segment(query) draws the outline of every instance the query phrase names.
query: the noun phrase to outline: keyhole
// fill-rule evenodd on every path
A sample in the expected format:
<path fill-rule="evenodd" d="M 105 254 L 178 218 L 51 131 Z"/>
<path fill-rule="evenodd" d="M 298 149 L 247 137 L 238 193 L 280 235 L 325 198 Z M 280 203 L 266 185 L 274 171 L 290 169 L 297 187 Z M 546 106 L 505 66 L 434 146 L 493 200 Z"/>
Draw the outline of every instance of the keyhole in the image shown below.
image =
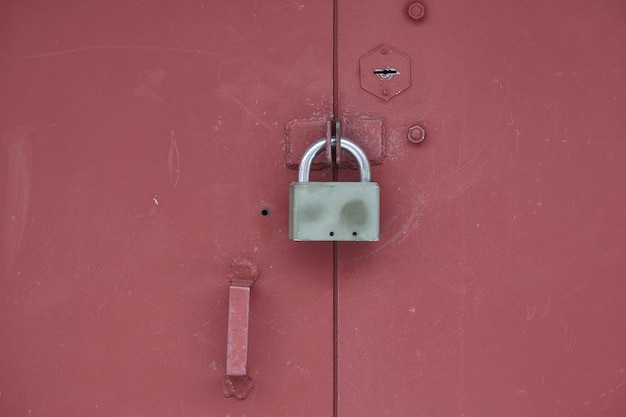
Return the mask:
<path fill-rule="evenodd" d="M 376 69 L 372 72 L 377 76 L 382 79 L 388 79 L 400 73 L 394 68 L 388 68 L 384 69 Z"/>

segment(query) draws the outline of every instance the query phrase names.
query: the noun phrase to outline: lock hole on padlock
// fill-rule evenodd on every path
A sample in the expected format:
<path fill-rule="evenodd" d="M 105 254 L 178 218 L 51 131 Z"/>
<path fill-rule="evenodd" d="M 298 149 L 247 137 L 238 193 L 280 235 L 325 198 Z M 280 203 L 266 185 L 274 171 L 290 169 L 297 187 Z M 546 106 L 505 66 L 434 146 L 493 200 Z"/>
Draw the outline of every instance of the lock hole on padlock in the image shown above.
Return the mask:
<path fill-rule="evenodd" d="M 356 232 L 352 232 L 352 235 L 356 237 L 357 236 L 357 232 L 355 231 Z"/>
<path fill-rule="evenodd" d="M 334 232 L 331 231 L 329 234 L 330 236 L 334 236 Z"/>

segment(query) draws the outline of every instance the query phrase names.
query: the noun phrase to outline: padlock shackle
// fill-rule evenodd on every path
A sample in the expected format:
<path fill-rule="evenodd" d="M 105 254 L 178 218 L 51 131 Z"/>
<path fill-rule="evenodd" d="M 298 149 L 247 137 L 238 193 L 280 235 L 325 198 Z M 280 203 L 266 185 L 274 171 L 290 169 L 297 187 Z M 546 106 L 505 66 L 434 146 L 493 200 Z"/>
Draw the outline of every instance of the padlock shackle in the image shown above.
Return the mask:
<path fill-rule="evenodd" d="M 341 149 L 346 151 L 354 157 L 358 164 L 360 171 L 360 182 L 370 182 L 371 174 L 369 161 L 363 149 L 354 142 L 342 136 L 340 141 Z M 300 164 L 298 178 L 298 182 L 308 182 L 312 164 L 316 156 L 320 154 L 326 147 L 327 142 L 325 137 L 311 144 L 302 157 Z M 334 136 L 331 140 L 331 146 L 337 142 Z"/>

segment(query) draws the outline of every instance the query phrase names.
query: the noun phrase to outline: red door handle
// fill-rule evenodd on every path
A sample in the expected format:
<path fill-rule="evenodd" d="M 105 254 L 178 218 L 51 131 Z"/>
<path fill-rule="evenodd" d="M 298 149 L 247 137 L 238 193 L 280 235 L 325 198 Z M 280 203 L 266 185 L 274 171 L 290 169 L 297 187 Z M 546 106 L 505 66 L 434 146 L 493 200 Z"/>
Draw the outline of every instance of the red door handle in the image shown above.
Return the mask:
<path fill-rule="evenodd" d="M 228 327 L 227 342 L 226 375 L 223 392 L 226 397 L 233 396 L 239 399 L 244 399 L 255 385 L 247 373 L 250 296 L 250 291 L 253 284 L 259 276 L 258 267 L 248 260 L 237 258 L 232 263 L 228 276 L 231 282 L 229 289 Z"/>

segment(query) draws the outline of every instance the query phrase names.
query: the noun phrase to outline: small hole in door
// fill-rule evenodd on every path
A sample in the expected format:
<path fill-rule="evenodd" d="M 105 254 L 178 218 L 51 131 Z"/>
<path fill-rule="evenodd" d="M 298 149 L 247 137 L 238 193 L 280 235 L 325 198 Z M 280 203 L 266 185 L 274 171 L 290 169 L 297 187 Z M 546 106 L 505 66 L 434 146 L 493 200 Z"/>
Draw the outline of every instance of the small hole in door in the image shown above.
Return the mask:
<path fill-rule="evenodd" d="M 264 216 L 268 216 L 270 212 L 268 208 L 265 208 L 261 210 L 261 215 Z"/>

